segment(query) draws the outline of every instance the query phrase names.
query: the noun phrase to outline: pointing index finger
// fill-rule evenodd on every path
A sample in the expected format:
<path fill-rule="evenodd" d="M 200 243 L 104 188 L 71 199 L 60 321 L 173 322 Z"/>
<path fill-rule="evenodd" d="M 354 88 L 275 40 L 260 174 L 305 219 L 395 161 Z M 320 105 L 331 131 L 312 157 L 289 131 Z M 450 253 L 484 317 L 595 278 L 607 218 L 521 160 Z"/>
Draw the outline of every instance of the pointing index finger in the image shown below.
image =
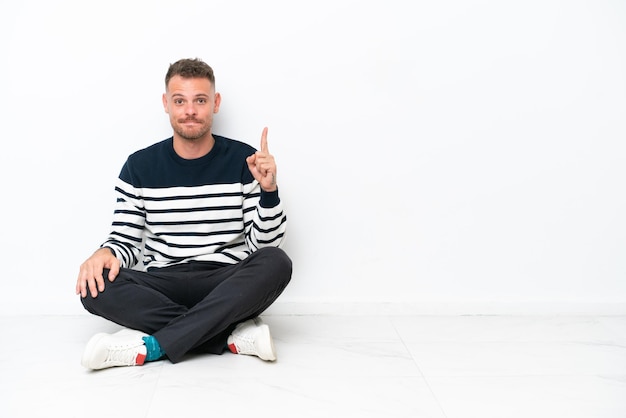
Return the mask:
<path fill-rule="evenodd" d="M 266 126 L 263 130 L 261 140 L 261 151 L 264 152 L 268 152 L 267 137 L 268 128 Z"/>

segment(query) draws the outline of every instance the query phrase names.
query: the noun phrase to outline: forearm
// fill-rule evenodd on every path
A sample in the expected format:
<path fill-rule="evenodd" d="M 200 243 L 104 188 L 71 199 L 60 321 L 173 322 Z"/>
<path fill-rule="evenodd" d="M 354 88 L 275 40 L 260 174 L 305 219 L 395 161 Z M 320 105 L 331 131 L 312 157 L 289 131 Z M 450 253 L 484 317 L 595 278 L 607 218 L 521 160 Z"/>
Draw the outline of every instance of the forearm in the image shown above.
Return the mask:
<path fill-rule="evenodd" d="M 287 223 L 287 218 L 281 201 L 278 195 L 278 191 L 270 192 L 264 192 L 262 191 L 252 218 L 252 224 L 248 230 L 246 238 L 249 247 L 253 250 L 263 247 L 270 246 L 279 247 L 283 244 Z"/>
<path fill-rule="evenodd" d="M 145 210 L 139 209 L 144 207 L 143 199 L 138 195 L 132 185 L 118 179 L 116 190 L 116 201 L 112 224 L 110 233 L 107 239 L 101 246 L 110 248 L 113 253 L 123 267 L 131 267 L 137 264 L 139 255 L 141 251 L 146 215 Z"/>

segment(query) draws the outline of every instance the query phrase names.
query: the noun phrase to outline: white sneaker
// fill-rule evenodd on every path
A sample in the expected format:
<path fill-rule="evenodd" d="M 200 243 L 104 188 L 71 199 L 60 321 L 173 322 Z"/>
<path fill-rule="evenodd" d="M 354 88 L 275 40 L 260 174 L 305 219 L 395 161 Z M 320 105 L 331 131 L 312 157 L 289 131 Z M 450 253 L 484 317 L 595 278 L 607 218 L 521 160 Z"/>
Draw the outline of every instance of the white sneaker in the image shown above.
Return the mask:
<path fill-rule="evenodd" d="M 86 368 L 95 370 L 118 366 L 128 366 L 143 365 L 146 357 L 147 349 L 141 337 L 148 335 L 138 331 L 128 329 L 124 329 L 114 334 L 99 333 L 93 336 L 87 344 L 80 363 Z"/>
<path fill-rule="evenodd" d="M 258 317 L 244 322 L 237 325 L 235 329 L 229 337 L 227 341 L 230 351 L 236 354 L 254 355 L 266 361 L 272 361 L 276 360 L 276 353 L 275 349 L 268 325 L 264 324 Z"/>

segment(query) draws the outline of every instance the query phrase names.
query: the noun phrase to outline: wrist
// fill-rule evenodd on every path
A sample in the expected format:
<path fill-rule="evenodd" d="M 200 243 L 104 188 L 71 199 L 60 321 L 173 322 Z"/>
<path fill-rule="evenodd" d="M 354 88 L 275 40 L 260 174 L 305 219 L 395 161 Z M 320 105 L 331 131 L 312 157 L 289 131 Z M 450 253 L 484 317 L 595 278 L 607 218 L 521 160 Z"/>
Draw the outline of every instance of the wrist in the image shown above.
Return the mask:
<path fill-rule="evenodd" d="M 113 256 L 117 257 L 115 252 L 113 248 L 108 246 L 104 246 L 100 248 L 99 251 L 103 251 L 108 250 Z"/>
<path fill-rule="evenodd" d="M 278 187 L 271 191 L 267 191 L 262 188 L 261 190 L 259 203 L 261 207 L 268 208 L 274 207 L 279 204 L 280 200 L 278 193 Z"/>

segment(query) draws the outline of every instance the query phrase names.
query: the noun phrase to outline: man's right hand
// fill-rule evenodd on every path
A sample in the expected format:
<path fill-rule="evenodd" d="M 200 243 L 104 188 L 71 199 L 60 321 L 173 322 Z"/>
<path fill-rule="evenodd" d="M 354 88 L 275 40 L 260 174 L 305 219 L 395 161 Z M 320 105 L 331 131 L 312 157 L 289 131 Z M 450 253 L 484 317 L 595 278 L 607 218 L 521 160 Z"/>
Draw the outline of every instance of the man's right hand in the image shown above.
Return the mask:
<path fill-rule="evenodd" d="M 119 260 L 114 256 L 111 250 L 107 247 L 103 247 L 98 250 L 82 264 L 81 264 L 76 286 L 76 295 L 80 294 L 84 299 L 87 295 L 88 290 L 93 298 L 97 297 L 98 293 L 104 291 L 105 287 L 105 280 L 103 276 L 103 269 L 109 269 L 109 273 L 107 278 L 110 282 L 114 281 L 119 272 L 120 266 Z"/>

